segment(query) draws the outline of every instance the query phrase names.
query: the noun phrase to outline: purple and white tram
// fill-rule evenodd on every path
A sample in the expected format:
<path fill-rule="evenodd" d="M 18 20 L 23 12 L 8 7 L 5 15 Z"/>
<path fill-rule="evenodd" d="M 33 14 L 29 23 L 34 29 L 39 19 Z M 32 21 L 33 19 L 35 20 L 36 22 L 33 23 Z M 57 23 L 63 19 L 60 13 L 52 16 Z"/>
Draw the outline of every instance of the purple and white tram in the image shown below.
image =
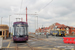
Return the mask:
<path fill-rule="evenodd" d="M 18 22 L 14 22 L 13 25 L 14 30 L 13 31 L 13 39 L 14 43 L 16 41 L 26 41 L 27 43 L 28 39 L 28 26 L 27 22 L 23 22 L 22 21 Z"/>

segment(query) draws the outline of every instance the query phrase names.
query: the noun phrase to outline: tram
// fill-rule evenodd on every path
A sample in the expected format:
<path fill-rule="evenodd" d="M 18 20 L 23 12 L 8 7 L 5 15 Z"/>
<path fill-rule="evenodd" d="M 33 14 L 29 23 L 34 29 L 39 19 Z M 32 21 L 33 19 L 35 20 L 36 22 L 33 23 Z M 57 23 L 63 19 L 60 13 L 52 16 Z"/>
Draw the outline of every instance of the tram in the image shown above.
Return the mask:
<path fill-rule="evenodd" d="M 50 35 L 55 36 L 65 36 L 66 34 L 65 30 L 51 30 L 50 33 Z"/>
<path fill-rule="evenodd" d="M 28 26 L 27 22 L 19 21 L 21 22 L 14 22 L 13 25 L 13 40 L 14 42 L 19 41 L 23 41 L 27 42 L 28 40 Z"/>

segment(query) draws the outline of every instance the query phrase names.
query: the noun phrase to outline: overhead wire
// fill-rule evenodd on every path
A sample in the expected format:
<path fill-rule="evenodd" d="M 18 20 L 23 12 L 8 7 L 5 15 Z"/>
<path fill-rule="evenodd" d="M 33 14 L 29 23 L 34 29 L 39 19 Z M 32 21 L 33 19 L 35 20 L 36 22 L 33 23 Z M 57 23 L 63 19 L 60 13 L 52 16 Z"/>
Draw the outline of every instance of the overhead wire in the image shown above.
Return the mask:
<path fill-rule="evenodd" d="M 43 8 L 47 7 L 53 0 L 51 1 L 45 6 Z"/>
<path fill-rule="evenodd" d="M 50 4 L 53 0 L 51 1 L 47 4 L 45 4 L 47 5 L 43 7 L 38 13 L 42 12 L 40 11 L 42 10 Z"/>
<path fill-rule="evenodd" d="M 50 4 L 53 0 L 51 1 L 47 4 L 45 4 L 47 5 L 43 7 L 39 12 Z"/>
<path fill-rule="evenodd" d="M 21 0 L 20 11 L 21 13 L 21 11 L 23 0 Z"/>

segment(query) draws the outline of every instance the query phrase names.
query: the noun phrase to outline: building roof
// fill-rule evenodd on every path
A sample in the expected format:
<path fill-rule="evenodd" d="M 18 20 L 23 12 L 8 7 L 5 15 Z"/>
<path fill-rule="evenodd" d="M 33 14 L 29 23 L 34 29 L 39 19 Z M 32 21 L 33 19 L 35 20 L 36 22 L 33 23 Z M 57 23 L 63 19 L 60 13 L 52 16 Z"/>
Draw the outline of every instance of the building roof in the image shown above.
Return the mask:
<path fill-rule="evenodd" d="M 70 28 L 75 28 L 71 26 L 70 26 Z"/>
<path fill-rule="evenodd" d="M 0 25 L 0 29 L 9 29 L 9 26 L 7 25 L 2 25 L 4 24 Z"/>
<path fill-rule="evenodd" d="M 54 24 L 56 25 L 60 25 L 62 24 L 56 23 Z"/>
<path fill-rule="evenodd" d="M 45 27 L 45 29 L 49 29 L 51 27 Z"/>

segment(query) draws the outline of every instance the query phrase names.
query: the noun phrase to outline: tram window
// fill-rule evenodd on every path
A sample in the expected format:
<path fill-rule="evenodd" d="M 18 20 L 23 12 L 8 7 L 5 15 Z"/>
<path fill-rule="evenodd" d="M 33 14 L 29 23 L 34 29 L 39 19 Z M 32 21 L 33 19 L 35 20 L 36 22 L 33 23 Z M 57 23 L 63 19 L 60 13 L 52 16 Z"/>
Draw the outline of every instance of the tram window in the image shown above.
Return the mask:
<path fill-rule="evenodd" d="M 28 33 L 28 28 L 26 27 L 14 27 L 14 35 L 27 35 Z"/>
<path fill-rule="evenodd" d="M 61 34 L 64 34 L 65 32 L 66 31 L 61 31 Z"/>
<path fill-rule="evenodd" d="M 25 28 L 23 26 L 23 30 L 21 31 L 23 31 L 23 35 L 25 35 Z"/>
<path fill-rule="evenodd" d="M 29 28 L 25 27 L 25 35 L 28 35 L 28 29 Z"/>
<path fill-rule="evenodd" d="M 13 28 L 13 36 L 14 34 L 14 26 Z"/>
<path fill-rule="evenodd" d="M 58 33 L 58 31 L 53 32 L 56 33 Z"/>
<path fill-rule="evenodd" d="M 19 27 L 16 27 L 16 35 L 19 35 Z"/>
<path fill-rule="evenodd" d="M 25 28 L 25 36 L 26 34 L 26 26 Z"/>
<path fill-rule="evenodd" d="M 28 36 L 28 27 L 26 27 L 26 33 Z"/>

